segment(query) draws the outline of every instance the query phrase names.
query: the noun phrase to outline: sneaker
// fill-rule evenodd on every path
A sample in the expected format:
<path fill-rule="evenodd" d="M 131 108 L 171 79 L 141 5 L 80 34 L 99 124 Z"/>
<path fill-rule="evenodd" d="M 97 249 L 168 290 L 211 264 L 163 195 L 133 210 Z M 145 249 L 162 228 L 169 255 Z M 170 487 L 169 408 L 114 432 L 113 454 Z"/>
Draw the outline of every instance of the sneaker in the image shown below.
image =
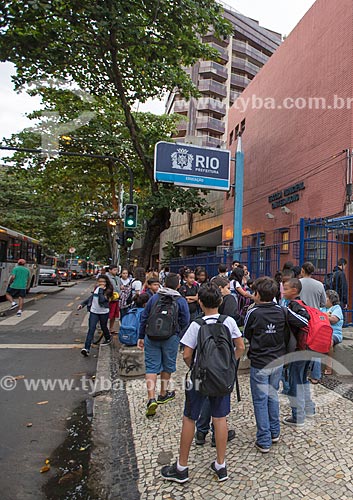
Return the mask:
<path fill-rule="evenodd" d="M 258 450 L 262 453 L 265 454 L 270 452 L 270 448 L 262 446 L 257 442 L 255 442 L 255 445 Z"/>
<path fill-rule="evenodd" d="M 314 413 L 306 413 L 306 418 L 315 418 L 316 414 Z"/>
<path fill-rule="evenodd" d="M 235 437 L 236 435 L 234 430 L 228 430 L 228 433 L 227 442 L 229 442 L 236 438 Z M 214 433 L 212 434 L 211 445 L 212 447 L 216 447 L 215 435 Z"/>
<path fill-rule="evenodd" d="M 146 415 L 146 417 L 154 416 L 156 414 L 156 410 L 158 406 L 157 401 L 154 399 L 150 399 L 147 404 Z"/>
<path fill-rule="evenodd" d="M 83 357 L 88 357 L 89 355 L 89 351 L 87 349 L 83 348 L 81 351 L 81 355 L 85 356 Z"/>
<path fill-rule="evenodd" d="M 18 307 L 18 304 L 15 302 L 13 302 L 10 308 L 10 310 L 12 310 Z"/>
<path fill-rule="evenodd" d="M 109 339 L 110 340 L 106 340 L 100 344 L 102 345 L 100 346 L 106 346 L 112 343 L 112 339 L 113 340 L 111 336 Z"/>
<path fill-rule="evenodd" d="M 161 471 L 161 475 L 163 479 L 176 482 L 179 483 L 183 483 L 189 480 L 188 469 L 188 468 L 180 472 L 177 468 L 177 463 L 174 463 L 174 464 L 170 466 L 166 466 L 162 467 Z"/>
<path fill-rule="evenodd" d="M 222 469 L 217 470 L 215 464 L 215 460 L 211 465 L 211 470 L 217 475 L 219 483 L 220 482 L 228 480 L 227 469 L 226 467 L 220 468 Z"/>
<path fill-rule="evenodd" d="M 167 391 L 165 395 L 166 396 L 163 396 L 159 395 L 157 399 L 157 403 L 159 404 L 163 404 L 173 400 L 174 398 L 175 400 L 175 391 Z"/>
<path fill-rule="evenodd" d="M 279 442 L 280 438 L 280 435 L 279 435 L 275 437 L 270 438 L 272 439 L 272 443 L 276 443 Z"/>
<path fill-rule="evenodd" d="M 21 317 L 22 313 L 22 310 L 17 310 L 19 311 L 15 314 L 19 317 Z"/>
<path fill-rule="evenodd" d="M 298 422 L 292 417 L 285 417 L 283 420 L 283 422 L 285 425 L 297 427 L 302 427 L 304 426 L 304 422 Z"/>
<path fill-rule="evenodd" d="M 205 443 L 206 434 L 200 431 L 196 431 L 195 438 L 195 444 L 198 445 L 204 445 Z"/>

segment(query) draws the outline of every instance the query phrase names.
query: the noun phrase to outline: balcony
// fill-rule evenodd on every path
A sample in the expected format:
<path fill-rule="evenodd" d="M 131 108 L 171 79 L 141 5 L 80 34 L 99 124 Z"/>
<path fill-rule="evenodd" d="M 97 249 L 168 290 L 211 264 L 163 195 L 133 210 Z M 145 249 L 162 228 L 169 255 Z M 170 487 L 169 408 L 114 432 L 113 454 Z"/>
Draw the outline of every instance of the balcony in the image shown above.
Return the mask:
<path fill-rule="evenodd" d="M 209 45 L 213 48 L 217 50 L 219 54 L 219 58 L 224 61 L 227 62 L 228 62 L 229 59 L 228 52 L 227 50 L 221 47 L 215 43 L 212 42 L 207 45 Z"/>
<path fill-rule="evenodd" d="M 208 130 L 216 132 L 220 134 L 224 134 L 225 132 L 225 124 L 223 121 L 210 117 L 204 117 L 202 118 L 198 118 L 196 122 L 196 129 L 201 130 Z"/>
<path fill-rule="evenodd" d="M 221 139 L 215 137 L 207 136 L 203 136 L 202 139 L 202 146 L 205 147 L 213 147 L 218 148 L 223 146 L 224 145 L 224 141 Z"/>
<path fill-rule="evenodd" d="M 217 95 L 222 97 L 226 97 L 227 93 L 227 89 L 225 85 L 215 81 L 213 80 L 208 79 L 204 80 L 200 80 L 199 83 L 198 88 L 200 92 L 209 92 Z"/>
<path fill-rule="evenodd" d="M 183 99 L 182 100 L 178 100 L 174 102 L 174 106 L 173 111 L 175 113 L 187 113 L 189 109 L 189 102 L 188 102 Z"/>
<path fill-rule="evenodd" d="M 232 49 L 239 52 L 247 55 L 260 62 L 264 64 L 268 61 L 269 57 L 267 55 L 252 47 L 248 44 L 244 42 L 237 40 L 233 40 Z"/>
<path fill-rule="evenodd" d="M 232 85 L 243 88 L 243 89 L 249 84 L 251 80 L 244 76 L 233 74 L 231 76 L 231 85 Z"/>
<path fill-rule="evenodd" d="M 216 80 L 221 82 L 226 81 L 228 77 L 228 73 L 227 68 L 215 62 L 207 61 L 202 61 L 200 64 L 199 73 L 212 78 Z"/>
<path fill-rule="evenodd" d="M 199 98 L 197 102 L 197 110 L 204 111 L 211 111 L 219 114 L 223 116 L 225 116 L 226 112 L 226 105 L 225 103 L 218 100 L 206 97 L 202 98 Z"/>
<path fill-rule="evenodd" d="M 245 59 L 244 59 L 237 57 L 233 57 L 232 60 L 232 68 L 236 69 L 240 69 L 254 76 L 258 73 L 262 66 L 261 67 L 257 66 Z"/>
<path fill-rule="evenodd" d="M 232 91 L 230 93 L 230 103 L 233 104 L 237 98 L 238 98 L 241 93 L 242 92 Z"/>

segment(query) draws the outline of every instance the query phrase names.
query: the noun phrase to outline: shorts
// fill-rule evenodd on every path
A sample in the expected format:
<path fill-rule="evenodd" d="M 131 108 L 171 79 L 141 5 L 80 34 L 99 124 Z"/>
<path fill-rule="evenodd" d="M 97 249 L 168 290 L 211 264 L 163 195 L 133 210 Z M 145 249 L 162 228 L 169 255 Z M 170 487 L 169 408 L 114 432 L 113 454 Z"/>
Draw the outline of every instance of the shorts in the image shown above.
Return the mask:
<path fill-rule="evenodd" d="M 119 312 L 119 301 L 109 302 L 109 320 L 119 318 L 120 313 Z"/>
<path fill-rule="evenodd" d="M 12 298 L 19 298 L 17 297 L 25 298 L 26 294 L 26 289 L 16 289 L 9 286 L 6 291 Z"/>
<path fill-rule="evenodd" d="M 227 416 L 230 412 L 230 394 L 225 396 L 217 397 L 209 397 L 203 395 L 192 387 L 191 389 L 185 391 L 185 395 L 184 416 L 194 421 L 198 420 L 201 412 L 202 407 L 206 398 L 208 397 L 210 402 L 211 410 L 211 416 L 215 418 L 222 418 Z"/>
<path fill-rule="evenodd" d="M 145 365 L 147 374 L 157 374 L 162 372 L 173 373 L 176 371 L 176 359 L 178 354 L 179 342 L 179 338 L 176 334 L 165 340 L 150 340 L 146 334 L 144 341 Z"/>
<path fill-rule="evenodd" d="M 342 342 L 342 340 L 334 335 L 333 336 L 332 338 L 333 342 L 333 346 L 334 346 Z"/>

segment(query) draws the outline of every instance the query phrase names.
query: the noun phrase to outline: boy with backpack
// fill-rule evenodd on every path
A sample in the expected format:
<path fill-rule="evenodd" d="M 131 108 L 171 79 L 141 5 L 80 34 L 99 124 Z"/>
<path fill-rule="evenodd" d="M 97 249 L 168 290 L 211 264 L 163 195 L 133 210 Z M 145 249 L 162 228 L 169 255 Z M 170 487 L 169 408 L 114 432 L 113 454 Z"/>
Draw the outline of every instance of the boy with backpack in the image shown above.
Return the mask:
<path fill-rule="evenodd" d="M 129 346 L 136 346 L 138 341 L 140 325 L 141 316 L 146 304 L 150 297 L 147 293 L 143 293 L 138 296 L 135 301 L 133 308 L 129 309 L 122 319 L 119 331 L 119 341 L 123 344 Z"/>
<path fill-rule="evenodd" d="M 299 299 L 302 288 L 302 284 L 300 280 L 296 278 L 292 278 L 284 284 L 284 291 L 283 295 L 285 299 L 289 300 L 288 307 L 288 312 L 302 318 L 303 326 L 292 330 L 297 339 L 297 351 L 303 351 L 302 358 L 291 362 L 289 368 L 289 389 L 288 394 L 292 410 L 292 416 L 284 418 L 283 424 L 298 427 L 304 426 L 305 418 L 313 418 L 315 415 L 315 405 L 311 398 L 308 376 L 312 360 L 312 351 L 322 353 L 328 353 L 332 342 L 332 328 L 326 314 L 312 307 L 307 306 Z"/>
<path fill-rule="evenodd" d="M 257 429 L 255 446 L 262 453 L 268 453 L 273 443 L 279 442 L 280 436 L 280 425 L 278 392 L 283 366 L 282 358 L 286 355 L 289 338 L 289 333 L 286 328 L 286 322 L 293 328 L 307 325 L 307 320 L 296 316 L 290 311 L 286 314 L 283 308 L 274 302 L 278 289 L 278 285 L 271 277 L 261 277 L 254 282 L 254 298 L 255 304 L 246 315 L 244 327 L 244 335 L 250 343 L 248 354 L 251 363 L 250 374 L 250 383 Z"/>
<path fill-rule="evenodd" d="M 213 422 L 215 428 L 217 457 L 211 465 L 211 469 L 217 476 L 219 481 L 226 481 L 228 477 L 225 459 L 225 455 L 228 432 L 226 417 L 230 411 L 230 396 L 234 385 L 236 374 L 236 359 L 239 359 L 244 351 L 244 344 L 239 330 L 233 318 L 219 315 L 218 308 L 222 301 L 220 290 L 214 283 L 208 283 L 199 288 L 199 304 L 204 313 L 203 317 L 192 322 L 181 341 L 184 345 L 183 359 L 191 371 L 191 380 L 186 387 L 184 412 L 179 454 L 177 462 L 170 466 L 166 466 L 161 469 L 161 474 L 164 479 L 181 483 L 188 481 L 188 457 L 194 434 L 195 425 L 206 397 L 210 399 Z"/>
<path fill-rule="evenodd" d="M 185 330 L 189 323 L 190 316 L 187 301 L 178 293 L 179 277 L 174 273 L 169 273 L 165 280 L 165 286 L 150 298 L 141 316 L 138 344 L 138 348 L 145 351 L 146 382 L 148 397 L 146 416 L 150 417 L 155 415 L 158 404 L 163 404 L 175 399 L 175 391 L 168 391 L 168 387 L 171 376 L 176 370 L 176 361 L 180 339 L 179 334 Z M 156 401 L 156 384 L 158 373 L 161 378 L 161 391 Z"/>

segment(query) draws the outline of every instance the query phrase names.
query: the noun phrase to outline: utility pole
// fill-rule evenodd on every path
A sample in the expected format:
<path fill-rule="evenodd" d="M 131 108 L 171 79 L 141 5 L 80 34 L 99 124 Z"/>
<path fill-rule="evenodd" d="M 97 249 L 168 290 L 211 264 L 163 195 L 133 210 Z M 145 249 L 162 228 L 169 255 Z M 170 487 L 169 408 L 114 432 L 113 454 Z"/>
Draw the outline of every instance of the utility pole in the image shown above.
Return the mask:
<path fill-rule="evenodd" d="M 243 215 L 243 200 L 244 178 L 244 154 L 242 150 L 242 142 L 241 135 L 239 132 L 235 162 L 235 192 L 233 228 L 233 260 L 241 260 L 242 237 Z"/>

